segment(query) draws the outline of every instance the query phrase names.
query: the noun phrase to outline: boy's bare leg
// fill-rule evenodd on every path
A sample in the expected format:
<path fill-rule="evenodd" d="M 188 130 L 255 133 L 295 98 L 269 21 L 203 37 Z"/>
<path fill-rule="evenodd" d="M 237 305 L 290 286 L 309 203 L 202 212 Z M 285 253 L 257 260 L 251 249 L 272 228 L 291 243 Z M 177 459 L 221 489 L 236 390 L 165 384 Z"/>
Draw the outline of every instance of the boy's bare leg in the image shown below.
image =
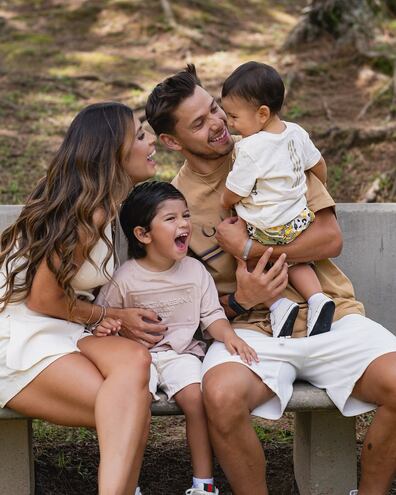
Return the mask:
<path fill-rule="evenodd" d="M 382 356 L 374 360 L 368 367 L 355 386 L 352 395 L 357 398 L 372 403 L 378 404 L 378 409 L 366 435 L 361 456 L 361 463 L 362 469 L 358 495 L 386 495 L 396 474 L 396 353 L 393 352 Z"/>
<path fill-rule="evenodd" d="M 265 479 L 265 457 L 262 447 L 252 426 L 250 416 L 250 411 L 273 397 L 274 393 L 262 382 L 260 378 L 245 366 L 237 363 L 224 363 L 211 369 L 205 374 L 203 384 L 204 403 L 208 419 L 210 437 L 215 453 L 232 488 L 234 495 L 269 495 Z"/>
<path fill-rule="evenodd" d="M 289 281 L 293 286 L 302 296 L 306 301 L 314 294 L 323 292 L 321 285 L 317 276 L 313 268 L 309 264 L 303 263 L 299 263 L 288 268 Z"/>
<path fill-rule="evenodd" d="M 187 439 L 191 454 L 193 470 L 193 473 L 196 478 L 207 479 L 213 477 L 213 456 L 208 433 L 207 420 L 203 404 L 202 393 L 200 389 L 200 384 L 196 383 L 188 386 L 177 393 L 174 397 L 177 403 L 184 413 L 186 420 L 186 429 Z"/>

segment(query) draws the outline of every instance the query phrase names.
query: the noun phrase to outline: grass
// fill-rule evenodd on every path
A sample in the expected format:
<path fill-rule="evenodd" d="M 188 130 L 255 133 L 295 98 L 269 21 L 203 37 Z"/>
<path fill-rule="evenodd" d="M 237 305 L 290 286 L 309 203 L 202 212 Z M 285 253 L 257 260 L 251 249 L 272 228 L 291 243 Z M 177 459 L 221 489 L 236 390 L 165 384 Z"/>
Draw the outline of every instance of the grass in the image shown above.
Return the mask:
<path fill-rule="evenodd" d="M 279 427 L 275 421 L 273 426 L 265 426 L 254 420 L 253 425 L 256 433 L 260 441 L 265 444 L 288 444 L 292 443 L 293 439 L 293 431 L 288 428 L 283 426 Z"/>

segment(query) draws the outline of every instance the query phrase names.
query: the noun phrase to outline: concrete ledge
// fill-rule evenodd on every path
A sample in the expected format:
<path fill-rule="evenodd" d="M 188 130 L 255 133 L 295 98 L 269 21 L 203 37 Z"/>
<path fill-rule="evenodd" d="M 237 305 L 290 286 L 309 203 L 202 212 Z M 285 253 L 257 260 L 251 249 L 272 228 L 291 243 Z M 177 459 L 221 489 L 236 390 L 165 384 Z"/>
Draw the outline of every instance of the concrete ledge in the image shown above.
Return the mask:
<path fill-rule="evenodd" d="M 34 469 L 32 446 L 32 420 L 24 418 L 5 419 L 2 415 L 0 423 L 0 493 L 6 495 L 33 495 L 35 492 Z"/>
<path fill-rule="evenodd" d="M 296 382 L 294 385 L 294 391 L 291 399 L 287 407 L 287 411 L 294 412 L 335 410 L 335 406 L 324 391 L 320 390 L 305 382 Z M 159 392 L 160 400 L 152 403 L 151 411 L 154 416 L 171 415 L 178 415 L 183 414 L 174 401 L 169 403 L 164 393 Z M 22 419 L 24 416 L 7 408 L 0 409 L 0 420 L 5 419 Z"/>
<path fill-rule="evenodd" d="M 1 410 L 0 408 L 0 420 L 17 419 L 25 419 L 26 417 L 10 409 L 6 408 L 2 408 Z"/>
<path fill-rule="evenodd" d="M 286 410 L 290 412 L 321 411 L 328 411 L 335 410 L 335 406 L 324 391 L 317 388 L 305 382 L 297 381 L 294 385 L 294 392 Z M 152 403 L 152 411 L 153 415 L 171 415 L 182 414 L 182 413 L 175 403 L 169 403 L 164 394 L 160 393 L 160 400 Z"/>

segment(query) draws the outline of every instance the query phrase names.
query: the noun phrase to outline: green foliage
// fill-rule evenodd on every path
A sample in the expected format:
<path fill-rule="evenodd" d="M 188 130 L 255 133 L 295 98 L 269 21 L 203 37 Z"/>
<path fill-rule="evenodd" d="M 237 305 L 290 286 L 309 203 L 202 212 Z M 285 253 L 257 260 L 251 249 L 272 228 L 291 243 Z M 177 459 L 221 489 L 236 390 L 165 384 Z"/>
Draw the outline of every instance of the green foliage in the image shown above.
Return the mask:
<path fill-rule="evenodd" d="M 292 120 L 297 120 L 302 117 L 308 115 L 308 111 L 303 109 L 302 107 L 297 104 L 293 104 L 287 111 L 286 115 L 287 119 Z"/>
<path fill-rule="evenodd" d="M 81 427 L 62 427 L 40 420 L 33 420 L 33 433 L 35 440 L 43 443 L 68 442 L 79 444 L 83 444 L 87 441 L 92 440 L 96 441 L 97 437 L 95 430 Z"/>
<path fill-rule="evenodd" d="M 293 440 L 293 432 L 286 428 L 280 428 L 275 422 L 273 428 L 261 425 L 256 422 L 253 422 L 253 426 L 256 433 L 259 439 L 263 443 L 291 443 Z"/>
<path fill-rule="evenodd" d="M 380 72 L 389 76 L 393 76 L 393 69 L 395 61 L 396 60 L 391 60 L 393 59 L 388 56 L 384 55 L 385 56 L 379 55 L 373 59 L 371 64 L 374 70 Z M 386 48 L 389 49 L 389 46 Z"/>

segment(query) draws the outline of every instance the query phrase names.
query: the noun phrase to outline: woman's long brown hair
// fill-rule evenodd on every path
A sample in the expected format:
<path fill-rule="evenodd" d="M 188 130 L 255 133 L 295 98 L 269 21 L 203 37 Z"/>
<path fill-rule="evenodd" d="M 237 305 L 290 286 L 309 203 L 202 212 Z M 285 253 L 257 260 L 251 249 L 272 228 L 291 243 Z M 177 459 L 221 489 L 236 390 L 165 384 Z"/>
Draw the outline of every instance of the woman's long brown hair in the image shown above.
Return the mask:
<path fill-rule="evenodd" d="M 131 182 L 122 165 L 131 146 L 134 135 L 133 111 L 122 103 L 106 102 L 91 105 L 82 110 L 71 123 L 63 142 L 51 163 L 45 176 L 30 195 L 17 221 L 1 234 L 0 266 L 5 275 L 0 296 L 0 313 L 11 302 L 24 300 L 30 292 L 39 265 L 44 259 L 68 298 L 70 311 L 76 299 L 71 282 L 79 268 L 73 259 L 80 237 L 84 239 L 82 250 L 83 257 L 93 263 L 90 252 L 100 238 L 106 243 L 108 251 L 102 266 L 104 270 L 113 253 L 112 246 L 105 234 L 105 228 L 115 216 L 119 204 L 126 196 L 131 186 Z M 96 226 L 92 216 L 100 209 L 103 214 L 103 222 Z M 54 259 L 59 259 L 60 266 L 55 266 Z M 129 134 L 131 142 L 126 142 Z"/>

